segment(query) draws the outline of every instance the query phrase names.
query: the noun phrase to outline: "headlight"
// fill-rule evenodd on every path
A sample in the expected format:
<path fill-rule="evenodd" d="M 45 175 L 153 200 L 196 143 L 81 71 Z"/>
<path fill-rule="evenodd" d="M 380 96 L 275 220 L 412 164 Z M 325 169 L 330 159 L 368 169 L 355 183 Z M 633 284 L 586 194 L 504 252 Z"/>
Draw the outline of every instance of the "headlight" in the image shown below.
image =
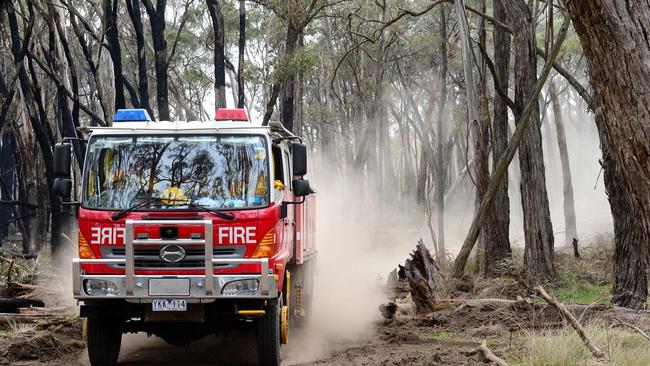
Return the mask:
<path fill-rule="evenodd" d="M 221 294 L 227 296 L 253 296 L 257 294 L 259 287 L 259 280 L 255 279 L 245 279 L 243 280 L 239 280 L 228 282 L 222 289 Z"/>
<path fill-rule="evenodd" d="M 117 286 L 113 282 L 104 280 L 93 279 L 89 279 L 84 281 L 84 288 L 87 295 L 92 296 L 119 296 L 119 290 Z"/>

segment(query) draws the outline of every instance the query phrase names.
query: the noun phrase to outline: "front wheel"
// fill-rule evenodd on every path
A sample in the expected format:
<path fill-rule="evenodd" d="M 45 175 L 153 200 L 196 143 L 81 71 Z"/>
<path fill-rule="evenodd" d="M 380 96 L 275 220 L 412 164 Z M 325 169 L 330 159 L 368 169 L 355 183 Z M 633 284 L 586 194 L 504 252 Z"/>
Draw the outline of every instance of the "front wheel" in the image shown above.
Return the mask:
<path fill-rule="evenodd" d="M 122 331 L 119 325 L 114 319 L 94 318 L 89 318 L 86 323 L 87 341 L 88 354 L 90 362 L 92 366 L 111 366 L 116 364 L 118 359 L 121 345 Z"/>
<path fill-rule="evenodd" d="M 258 361 L 259 365 L 270 366 L 280 365 L 281 361 L 280 352 L 281 330 L 280 323 L 280 304 L 277 298 L 268 302 L 267 306 L 264 307 L 265 315 L 257 319 L 257 343 Z"/>

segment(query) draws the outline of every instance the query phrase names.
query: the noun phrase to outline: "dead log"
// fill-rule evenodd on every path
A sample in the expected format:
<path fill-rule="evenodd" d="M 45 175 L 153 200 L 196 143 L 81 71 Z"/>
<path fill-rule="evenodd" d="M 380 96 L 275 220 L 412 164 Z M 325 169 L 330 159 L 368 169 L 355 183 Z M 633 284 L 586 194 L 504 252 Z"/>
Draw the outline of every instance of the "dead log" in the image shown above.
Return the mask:
<path fill-rule="evenodd" d="M 443 280 L 436 262 L 429 251 L 425 246 L 421 238 L 415 249 L 410 255 L 410 259 L 406 260 L 404 268 L 405 274 L 409 284 L 412 298 L 416 306 L 416 312 L 421 313 L 432 311 L 435 307 L 436 298 L 435 289 Z"/>
<path fill-rule="evenodd" d="M 582 340 L 586 347 L 590 350 L 594 357 L 599 358 L 603 358 L 605 355 L 601 350 L 596 347 L 586 335 L 582 326 L 578 322 L 574 316 L 567 310 L 564 304 L 560 303 L 554 298 L 547 294 L 542 286 L 538 286 L 534 289 L 537 294 L 543 298 L 546 302 L 552 306 L 562 315 L 564 319 L 568 321 L 576 331 Z"/>
<path fill-rule="evenodd" d="M 18 313 L 18 308 L 23 308 L 35 306 L 36 307 L 44 307 L 44 303 L 42 300 L 36 299 L 13 298 L 11 297 L 0 297 L 0 313 Z"/>
<path fill-rule="evenodd" d="M 33 315 L 50 314 L 64 313 L 67 309 L 66 307 L 54 307 L 50 308 L 40 307 L 25 307 L 23 308 L 19 308 L 18 311 L 19 314 L 29 315 Z"/>
<path fill-rule="evenodd" d="M 9 325 L 10 326 L 14 324 L 21 323 L 37 323 L 44 320 L 50 320 L 54 318 L 54 316 L 49 314 L 32 315 L 28 315 L 11 313 L 0 313 L 0 326 L 5 326 Z"/>
<path fill-rule="evenodd" d="M 508 366 L 508 363 L 504 360 L 495 355 L 487 346 L 486 341 L 484 339 L 477 349 L 474 351 L 477 353 L 483 354 L 482 355 L 484 359 L 492 364 L 495 364 L 499 366 Z"/>

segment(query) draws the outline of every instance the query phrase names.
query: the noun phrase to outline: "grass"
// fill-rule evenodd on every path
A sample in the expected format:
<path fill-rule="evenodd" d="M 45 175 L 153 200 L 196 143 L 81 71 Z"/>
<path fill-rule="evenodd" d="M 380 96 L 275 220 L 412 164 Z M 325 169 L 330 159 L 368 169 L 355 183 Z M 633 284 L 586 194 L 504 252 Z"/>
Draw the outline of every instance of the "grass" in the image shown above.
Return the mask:
<path fill-rule="evenodd" d="M 23 323 L 11 321 L 9 321 L 8 324 L 8 332 L 15 335 L 18 334 L 31 334 L 37 331 L 38 327 L 38 325 L 37 324 L 29 323 Z"/>
<path fill-rule="evenodd" d="M 559 301 L 563 303 L 578 304 L 608 304 L 611 298 L 611 286 L 601 286 L 588 283 L 577 283 L 567 287 L 554 287 L 549 289 L 550 294 L 556 298 Z"/>
<path fill-rule="evenodd" d="M 573 329 L 567 328 L 562 330 L 530 334 L 524 342 L 523 351 L 507 356 L 512 365 L 553 366 L 584 365 L 593 365 L 598 363 L 582 342 Z M 606 354 L 604 361 L 609 365 L 650 365 L 650 348 L 647 340 L 640 335 L 633 333 L 600 326 L 588 326 L 586 330 L 587 334 L 597 347 Z"/>

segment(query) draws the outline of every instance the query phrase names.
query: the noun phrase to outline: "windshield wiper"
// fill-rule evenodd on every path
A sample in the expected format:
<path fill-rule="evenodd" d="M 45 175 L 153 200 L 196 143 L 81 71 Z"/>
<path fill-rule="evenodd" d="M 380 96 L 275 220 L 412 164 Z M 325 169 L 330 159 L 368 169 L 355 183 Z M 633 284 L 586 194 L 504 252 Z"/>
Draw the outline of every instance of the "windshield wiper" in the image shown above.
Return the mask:
<path fill-rule="evenodd" d="M 200 209 L 211 213 L 215 215 L 220 218 L 228 220 L 234 220 L 236 217 L 233 213 L 216 210 L 211 208 L 194 202 L 190 202 L 187 207 L 192 207 L 196 209 Z"/>
<path fill-rule="evenodd" d="M 140 200 L 144 200 L 136 204 L 113 214 L 111 217 L 113 221 L 116 221 L 124 217 L 129 213 L 136 210 L 141 208 L 148 204 L 151 204 L 151 201 L 160 201 L 161 199 L 157 197 L 136 197 L 136 199 Z"/>

